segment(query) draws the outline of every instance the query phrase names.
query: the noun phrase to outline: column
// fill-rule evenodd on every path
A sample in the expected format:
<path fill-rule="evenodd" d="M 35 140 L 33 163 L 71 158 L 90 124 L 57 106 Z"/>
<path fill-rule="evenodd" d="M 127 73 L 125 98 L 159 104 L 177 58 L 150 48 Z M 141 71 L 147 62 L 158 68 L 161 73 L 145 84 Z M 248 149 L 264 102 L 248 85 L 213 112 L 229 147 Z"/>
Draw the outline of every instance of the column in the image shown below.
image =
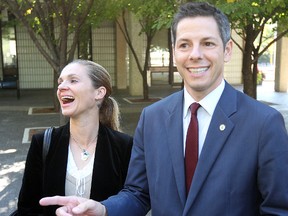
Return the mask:
<path fill-rule="evenodd" d="M 127 44 L 123 34 L 120 29 L 117 23 L 116 25 L 116 85 L 117 89 L 126 89 L 128 85 L 127 80 L 128 79 L 127 74 L 128 74 L 127 67 L 126 56 Z M 119 18 L 119 22 L 123 27 L 122 19 L 123 18 Z"/>
<path fill-rule="evenodd" d="M 144 34 L 139 35 L 140 31 L 141 31 L 141 27 L 137 19 L 134 15 L 130 13 L 129 18 L 129 22 L 131 41 L 141 65 L 142 69 L 143 68 L 144 56 Z M 139 96 L 143 95 L 143 89 L 142 76 L 138 68 L 134 57 L 130 49 L 129 50 L 129 93 L 133 96 Z"/>
<path fill-rule="evenodd" d="M 284 37 L 277 41 L 276 48 L 276 58 L 275 77 L 275 91 L 278 92 L 287 92 L 288 88 L 288 63 L 287 59 L 288 53 L 288 37 Z"/>

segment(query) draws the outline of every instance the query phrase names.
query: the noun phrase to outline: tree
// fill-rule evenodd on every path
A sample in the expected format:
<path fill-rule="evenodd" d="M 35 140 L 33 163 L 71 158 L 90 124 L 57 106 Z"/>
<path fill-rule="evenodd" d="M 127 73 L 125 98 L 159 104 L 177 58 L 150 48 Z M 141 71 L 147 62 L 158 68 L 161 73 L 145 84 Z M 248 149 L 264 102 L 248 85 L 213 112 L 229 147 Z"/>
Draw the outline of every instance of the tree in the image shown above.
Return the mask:
<path fill-rule="evenodd" d="M 29 0 L 1 0 L 2 4 L 12 13 L 25 28 L 35 45 L 53 69 L 54 73 L 54 85 L 53 83 L 54 93 L 57 89 L 57 80 L 60 73 L 64 66 L 73 60 L 77 49 L 80 38 L 80 33 L 83 29 L 86 30 L 92 21 L 96 24 L 105 18 L 101 15 L 104 13 L 106 5 L 105 1 L 99 0 L 67 0 L 63 1 L 57 0 L 37 0 L 33 1 Z M 54 108 L 59 112 L 59 104 L 57 100 L 56 94 L 54 94 Z"/>
<path fill-rule="evenodd" d="M 286 0 L 219 0 L 211 2 L 215 3 L 228 16 L 231 23 L 231 26 L 242 39 L 245 45 L 240 44 L 232 38 L 234 42 L 239 48 L 243 54 L 242 69 L 244 92 L 253 98 L 257 98 L 257 79 L 258 67 L 257 67 L 259 58 L 270 46 L 288 33 L 288 27 L 283 25 L 279 28 L 274 28 L 272 32 L 278 34 L 263 46 L 265 41 L 264 34 L 265 24 L 272 24 L 287 23 L 288 19 L 288 1 Z"/>
<path fill-rule="evenodd" d="M 147 79 L 147 72 L 149 68 L 150 52 L 152 41 L 157 31 L 166 27 L 170 24 L 173 15 L 177 6 L 174 0 L 134 0 L 115 0 L 111 2 L 114 6 L 114 10 L 110 11 L 111 17 L 115 18 L 116 22 L 124 36 L 125 39 L 136 62 L 138 70 L 141 74 L 142 78 L 143 90 L 143 99 L 148 101 L 149 97 L 149 91 Z M 133 13 L 137 19 L 141 26 L 141 30 L 138 35 L 140 35 L 144 33 L 146 37 L 145 52 L 144 63 L 140 62 L 139 57 L 137 54 L 132 42 L 128 26 L 127 15 L 128 12 Z"/>

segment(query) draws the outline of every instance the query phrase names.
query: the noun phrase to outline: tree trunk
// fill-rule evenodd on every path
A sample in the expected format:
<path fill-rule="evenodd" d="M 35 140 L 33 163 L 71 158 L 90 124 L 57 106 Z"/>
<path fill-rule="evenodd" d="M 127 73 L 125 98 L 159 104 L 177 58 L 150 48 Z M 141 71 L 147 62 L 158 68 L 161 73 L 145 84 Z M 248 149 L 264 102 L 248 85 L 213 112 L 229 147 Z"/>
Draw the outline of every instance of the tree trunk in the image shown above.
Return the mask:
<path fill-rule="evenodd" d="M 243 81 L 243 89 L 244 93 L 256 99 L 256 86 L 254 83 L 252 68 L 253 62 L 252 58 L 253 50 L 253 26 L 247 26 L 246 29 L 246 40 L 243 53 L 242 69 Z"/>
<path fill-rule="evenodd" d="M 253 66 L 253 84 L 252 82 L 253 90 L 253 98 L 257 99 L 257 83 L 258 67 L 258 61 L 254 61 Z"/>
<path fill-rule="evenodd" d="M 147 72 L 149 67 L 150 55 L 150 50 L 152 42 L 153 36 L 151 35 L 146 35 L 147 37 L 147 41 L 145 55 L 145 60 L 143 70 L 141 74 L 142 74 L 143 86 L 143 98 L 144 100 L 148 100 L 149 98 L 149 89 L 147 79 Z"/>
<path fill-rule="evenodd" d="M 255 91 L 253 85 L 253 74 L 251 70 L 252 61 L 250 53 L 244 52 L 242 64 L 242 68 L 243 82 L 243 89 L 244 93 L 254 98 L 255 98 Z"/>

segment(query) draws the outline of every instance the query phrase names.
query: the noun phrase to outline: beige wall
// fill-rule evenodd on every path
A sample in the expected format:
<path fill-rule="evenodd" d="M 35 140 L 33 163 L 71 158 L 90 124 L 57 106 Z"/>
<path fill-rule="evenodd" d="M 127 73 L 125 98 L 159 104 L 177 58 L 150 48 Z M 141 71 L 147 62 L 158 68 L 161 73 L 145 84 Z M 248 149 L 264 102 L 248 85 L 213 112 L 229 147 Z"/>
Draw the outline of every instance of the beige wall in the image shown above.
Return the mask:
<path fill-rule="evenodd" d="M 116 85 L 117 89 L 125 89 L 128 87 L 129 83 L 128 71 L 127 62 L 127 44 L 125 40 L 124 36 L 121 31 L 118 25 L 116 25 L 116 72 Z M 123 23 L 121 21 L 121 19 L 119 19 L 119 23 L 120 21 L 122 26 L 123 26 Z"/>
<path fill-rule="evenodd" d="M 233 43 L 232 57 L 230 61 L 231 62 L 226 63 L 224 70 L 224 77 L 229 83 L 233 85 L 237 85 L 242 84 L 242 76 L 241 72 L 242 64 L 242 51 Z M 233 30 L 232 35 L 232 36 L 235 40 L 239 41 L 239 44 L 241 44 L 241 39 Z"/>
<path fill-rule="evenodd" d="M 25 29 L 21 26 L 17 26 L 16 32 L 17 40 L 18 65 L 19 73 L 19 83 L 21 89 L 32 89 L 49 88 L 53 88 L 53 71 L 51 67 L 40 53 L 29 36 Z"/>
<path fill-rule="evenodd" d="M 98 28 L 94 28 L 92 31 L 92 56 L 93 60 L 101 65 L 106 68 L 110 75 L 112 80 L 112 85 L 115 86 L 116 84 L 115 72 L 116 64 L 116 48 L 115 50 L 116 45 L 115 28 L 113 23 L 106 22 L 102 26 Z"/>
<path fill-rule="evenodd" d="M 284 37 L 277 42 L 276 49 L 276 58 L 275 77 L 275 91 L 280 92 L 287 92 L 288 88 L 288 63 L 287 59 L 288 53 L 288 37 Z"/>
<path fill-rule="evenodd" d="M 19 77 L 20 89 L 34 89 L 49 88 L 53 88 L 53 69 L 44 58 L 32 41 L 29 36 L 26 30 L 21 26 L 17 26 L 17 44 Z M 92 38 L 93 42 L 92 53 L 94 61 L 104 66 L 109 72 L 111 76 L 113 85 L 115 85 L 115 45 L 115 34 L 114 25 L 105 24 L 102 28 L 94 29 Z"/>
<path fill-rule="evenodd" d="M 129 93 L 133 96 L 138 96 L 143 95 L 143 90 L 142 77 L 139 71 L 134 57 L 129 48 Z M 141 28 L 140 23 L 134 21 L 138 19 L 136 19 L 132 14 L 129 18 L 129 28 L 131 35 L 131 40 L 140 62 L 143 68 L 144 54 L 144 39 L 145 41 L 143 34 L 139 35 Z"/>

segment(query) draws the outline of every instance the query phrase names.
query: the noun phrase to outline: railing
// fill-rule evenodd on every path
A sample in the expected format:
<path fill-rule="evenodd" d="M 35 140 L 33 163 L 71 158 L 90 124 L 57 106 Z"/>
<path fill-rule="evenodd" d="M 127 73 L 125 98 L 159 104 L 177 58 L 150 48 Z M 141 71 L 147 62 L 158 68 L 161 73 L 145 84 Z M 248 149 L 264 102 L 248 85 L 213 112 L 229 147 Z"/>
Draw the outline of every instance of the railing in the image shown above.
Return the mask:
<path fill-rule="evenodd" d="M 178 71 L 176 67 L 174 66 L 173 66 L 171 74 L 169 72 L 169 66 L 151 66 L 150 65 L 149 70 L 151 74 L 151 82 L 152 86 L 154 84 L 153 80 L 154 82 L 153 74 L 160 73 L 165 74 L 163 73 L 167 74 L 167 83 L 172 84 L 177 84 L 177 82 L 175 82 L 174 77 L 174 73 Z"/>

